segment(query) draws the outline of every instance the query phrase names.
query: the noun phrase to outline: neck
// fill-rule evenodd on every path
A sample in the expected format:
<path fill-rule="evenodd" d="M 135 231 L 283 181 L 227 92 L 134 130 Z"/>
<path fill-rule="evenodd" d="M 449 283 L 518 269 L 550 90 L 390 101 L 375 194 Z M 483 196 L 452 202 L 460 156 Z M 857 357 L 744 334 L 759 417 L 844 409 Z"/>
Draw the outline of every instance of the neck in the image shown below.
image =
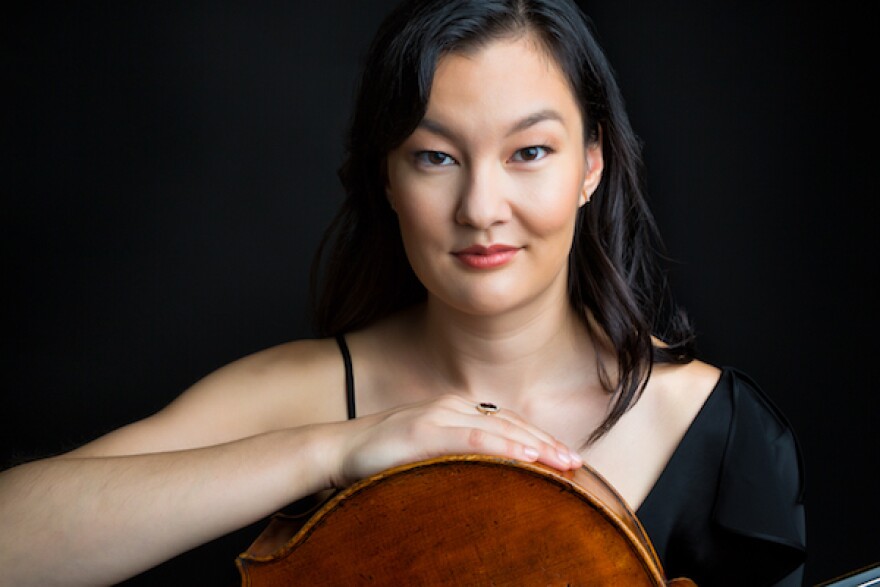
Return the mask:
<path fill-rule="evenodd" d="M 582 386 L 585 373 L 595 373 L 595 349 L 583 321 L 571 307 L 564 293 L 554 299 L 490 316 L 477 316 L 460 312 L 430 297 L 424 308 L 425 358 L 439 377 L 452 389 L 478 400 L 488 398 L 510 405 L 527 403 L 536 388 L 548 390 L 554 386 L 563 390 L 573 386 Z M 578 365 L 584 369 L 572 369 L 572 365 Z"/>

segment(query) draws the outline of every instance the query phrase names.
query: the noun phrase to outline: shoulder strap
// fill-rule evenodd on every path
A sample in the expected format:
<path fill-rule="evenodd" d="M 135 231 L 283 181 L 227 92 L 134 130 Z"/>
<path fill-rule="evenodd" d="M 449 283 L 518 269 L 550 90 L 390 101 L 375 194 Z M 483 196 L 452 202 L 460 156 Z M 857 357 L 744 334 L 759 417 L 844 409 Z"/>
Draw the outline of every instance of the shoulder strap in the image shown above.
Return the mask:
<path fill-rule="evenodd" d="M 343 334 L 338 334 L 335 338 L 341 352 L 343 359 L 345 368 L 346 390 L 347 405 L 348 419 L 352 419 L 356 418 L 355 393 L 353 371 L 351 356 Z"/>

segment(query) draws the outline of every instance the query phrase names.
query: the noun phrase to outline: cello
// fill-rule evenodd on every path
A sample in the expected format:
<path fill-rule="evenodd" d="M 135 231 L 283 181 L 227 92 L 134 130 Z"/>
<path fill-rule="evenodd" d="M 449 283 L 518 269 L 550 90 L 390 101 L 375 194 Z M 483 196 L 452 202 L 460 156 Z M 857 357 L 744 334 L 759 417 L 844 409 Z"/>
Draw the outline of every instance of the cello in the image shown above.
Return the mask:
<path fill-rule="evenodd" d="M 586 466 L 574 471 L 560 472 L 541 464 L 481 455 L 445 456 L 391 468 L 364 479 L 330 497 L 308 520 L 277 513 L 251 546 L 236 559 L 243 587 L 290 585 L 559 585 L 696 587 L 689 578 L 667 578 L 647 534 L 620 494 L 596 471 Z"/>

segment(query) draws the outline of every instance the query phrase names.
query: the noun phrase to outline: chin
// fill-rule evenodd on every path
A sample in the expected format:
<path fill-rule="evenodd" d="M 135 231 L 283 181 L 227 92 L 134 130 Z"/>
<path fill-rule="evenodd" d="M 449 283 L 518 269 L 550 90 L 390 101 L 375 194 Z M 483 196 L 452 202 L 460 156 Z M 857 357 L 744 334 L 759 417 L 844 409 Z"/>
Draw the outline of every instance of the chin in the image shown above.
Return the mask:
<path fill-rule="evenodd" d="M 499 316 L 518 309 L 528 304 L 531 299 L 510 290 L 488 291 L 473 292 L 437 299 L 444 305 L 449 306 L 462 313 L 482 317 Z"/>
<path fill-rule="evenodd" d="M 504 275 L 499 273 L 493 276 L 482 275 L 476 280 L 465 279 L 460 281 L 455 276 L 437 277 L 428 289 L 437 304 L 465 314 L 484 317 L 496 316 L 519 310 L 535 303 L 540 303 L 541 297 L 555 298 L 553 291 L 557 285 L 549 276 L 546 283 L 538 283 L 520 274 L 518 279 L 515 273 Z"/>

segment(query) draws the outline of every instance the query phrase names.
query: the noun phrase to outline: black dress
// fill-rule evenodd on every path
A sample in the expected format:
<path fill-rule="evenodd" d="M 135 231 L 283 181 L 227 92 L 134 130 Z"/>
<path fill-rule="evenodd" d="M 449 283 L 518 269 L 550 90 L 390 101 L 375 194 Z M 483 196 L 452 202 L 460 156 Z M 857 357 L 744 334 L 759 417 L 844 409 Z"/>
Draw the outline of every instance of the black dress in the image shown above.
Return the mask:
<path fill-rule="evenodd" d="M 757 587 L 776 585 L 782 587 L 802 587 L 805 552 L 805 535 L 803 466 L 795 435 L 786 419 L 752 380 L 738 370 L 724 367 L 721 377 L 636 514 L 651 540 L 668 578 L 688 577 L 700 587 L 728 586 Z M 350 355 L 343 336 L 337 338 L 345 363 L 349 419 L 355 417 L 354 380 Z"/>
<path fill-rule="evenodd" d="M 700 587 L 723 586 L 802 586 L 805 554 L 805 529 L 803 468 L 796 438 L 786 419 L 751 379 L 739 371 L 725 367 L 717 385 L 696 417 L 654 486 L 636 513 L 652 541 L 668 577 L 687 576 Z"/>

